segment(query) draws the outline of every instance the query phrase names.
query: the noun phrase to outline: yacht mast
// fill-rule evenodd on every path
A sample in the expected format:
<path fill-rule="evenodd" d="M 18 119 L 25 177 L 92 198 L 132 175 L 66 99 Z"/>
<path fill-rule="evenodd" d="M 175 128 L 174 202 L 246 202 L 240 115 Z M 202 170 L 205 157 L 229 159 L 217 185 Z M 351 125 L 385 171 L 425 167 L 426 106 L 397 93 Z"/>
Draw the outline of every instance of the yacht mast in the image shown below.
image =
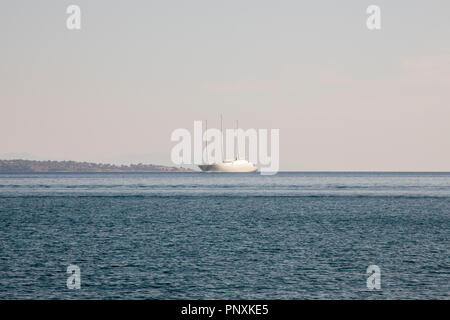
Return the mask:
<path fill-rule="evenodd" d="M 209 163 L 208 154 L 208 143 L 207 128 L 207 120 L 205 120 L 205 127 L 206 143 L 206 163 Z"/>
<path fill-rule="evenodd" d="M 225 158 L 223 144 L 223 118 L 221 113 L 220 116 L 221 128 L 220 126 L 221 134 L 221 154 L 222 162 L 223 162 Z"/>
<path fill-rule="evenodd" d="M 239 150 L 238 143 L 239 145 L 238 129 L 239 128 L 238 125 L 238 120 L 236 120 L 236 130 L 235 128 L 236 142 L 237 142 L 235 148 L 236 151 L 237 149 L 236 156 L 236 160 L 239 160 Z"/>

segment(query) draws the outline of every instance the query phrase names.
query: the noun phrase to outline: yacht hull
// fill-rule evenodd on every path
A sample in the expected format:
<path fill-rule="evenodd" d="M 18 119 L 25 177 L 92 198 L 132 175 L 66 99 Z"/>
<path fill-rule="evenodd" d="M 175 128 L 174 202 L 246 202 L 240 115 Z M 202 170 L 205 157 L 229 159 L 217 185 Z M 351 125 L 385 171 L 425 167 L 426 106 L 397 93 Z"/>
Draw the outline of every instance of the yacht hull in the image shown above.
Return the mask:
<path fill-rule="evenodd" d="M 253 164 L 248 162 L 240 163 L 231 162 L 229 163 L 225 162 L 223 163 L 219 163 L 209 164 L 199 165 L 199 167 L 202 171 L 207 172 L 253 172 L 257 171 L 257 167 Z"/>

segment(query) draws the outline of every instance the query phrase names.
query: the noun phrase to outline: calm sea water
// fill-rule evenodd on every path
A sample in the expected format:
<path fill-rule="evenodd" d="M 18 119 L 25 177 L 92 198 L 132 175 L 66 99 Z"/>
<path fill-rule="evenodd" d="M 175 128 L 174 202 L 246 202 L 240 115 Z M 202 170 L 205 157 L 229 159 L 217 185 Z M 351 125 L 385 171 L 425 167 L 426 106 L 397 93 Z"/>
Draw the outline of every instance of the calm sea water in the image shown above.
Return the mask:
<path fill-rule="evenodd" d="M 450 173 L 281 173 L 275 176 L 251 174 L 157 173 L 147 174 L 52 174 L 0 175 L 0 299 L 47 298 L 92 299 L 309 299 L 450 299 Z M 381 268 L 381 290 L 369 291 L 366 286 L 366 268 L 373 263 Z M 66 285 L 68 264 L 77 264 L 81 271 L 81 290 L 69 290 Z"/>

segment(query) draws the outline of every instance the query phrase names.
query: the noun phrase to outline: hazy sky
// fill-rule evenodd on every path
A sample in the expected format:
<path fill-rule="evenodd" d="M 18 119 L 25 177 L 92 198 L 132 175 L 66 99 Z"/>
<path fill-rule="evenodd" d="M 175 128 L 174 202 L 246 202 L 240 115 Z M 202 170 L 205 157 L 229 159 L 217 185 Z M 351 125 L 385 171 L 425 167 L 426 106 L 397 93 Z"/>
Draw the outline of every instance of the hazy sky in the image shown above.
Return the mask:
<path fill-rule="evenodd" d="M 450 170 L 450 0 L 400 1 L 361 0 L 347 1 L 232 1 L 119 1 L 3 0 L 0 7 L 0 157 L 26 152 L 41 158 L 96 161 L 170 163 L 171 133 L 176 128 L 192 128 L 194 120 L 207 119 L 211 125 L 218 125 L 218 115 L 222 112 L 227 126 L 232 127 L 234 119 L 239 119 L 242 128 L 280 128 L 280 161 L 282 170 Z M 66 28 L 66 7 L 75 3 L 82 8 L 81 30 L 71 31 Z M 371 3 L 381 6 L 381 31 L 369 31 L 366 26 L 366 9 Z"/>

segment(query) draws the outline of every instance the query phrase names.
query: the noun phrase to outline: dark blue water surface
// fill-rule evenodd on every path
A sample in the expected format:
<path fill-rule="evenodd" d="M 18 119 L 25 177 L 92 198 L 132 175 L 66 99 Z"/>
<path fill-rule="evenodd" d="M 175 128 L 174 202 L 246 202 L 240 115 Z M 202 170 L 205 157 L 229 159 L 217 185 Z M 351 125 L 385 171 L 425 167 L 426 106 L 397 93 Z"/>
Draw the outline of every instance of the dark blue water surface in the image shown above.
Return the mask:
<path fill-rule="evenodd" d="M 343 299 L 384 299 L 450 299 L 450 173 L 280 173 L 274 176 L 253 174 L 156 173 L 148 174 L 28 174 L 0 175 L 0 299 L 38 298 L 103 299 Z M 373 263 L 381 268 L 381 290 L 370 291 L 366 286 L 366 268 Z M 66 285 L 68 264 L 77 264 L 81 271 L 81 290 L 69 290 Z"/>

